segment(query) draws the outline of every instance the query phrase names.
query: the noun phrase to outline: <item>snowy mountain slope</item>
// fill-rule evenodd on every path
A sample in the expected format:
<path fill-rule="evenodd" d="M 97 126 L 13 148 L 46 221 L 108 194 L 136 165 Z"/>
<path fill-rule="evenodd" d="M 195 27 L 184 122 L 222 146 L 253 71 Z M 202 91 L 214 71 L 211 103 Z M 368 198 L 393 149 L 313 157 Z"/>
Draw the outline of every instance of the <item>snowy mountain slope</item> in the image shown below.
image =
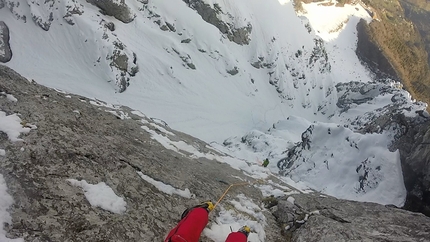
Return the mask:
<path fill-rule="evenodd" d="M 159 1 L 132 0 L 126 1 L 105 1 L 118 5 L 119 13 L 93 0 L 94 5 L 82 0 L 47 1 L 42 4 L 28 0 L 4 0 L 5 5 L 0 11 L 0 21 L 4 21 L 10 29 L 10 43 L 14 57 L 6 64 L 28 78 L 48 86 L 117 104 L 125 105 L 167 122 L 171 127 L 210 142 L 216 147 L 254 164 L 266 156 L 273 159 L 268 168 L 275 174 L 279 171 L 274 160 L 285 158 L 287 149 L 301 141 L 301 135 L 315 121 L 323 128 L 340 125 L 345 127 L 337 138 L 343 139 L 360 129 L 360 125 L 373 122 L 383 113 L 398 107 L 395 100 L 405 100 L 405 109 L 409 115 L 416 116 L 415 110 L 424 110 L 426 105 L 413 102 L 405 91 L 396 96 L 378 91 L 395 84 L 387 80 L 385 84 L 376 84 L 377 90 L 369 100 L 365 98 L 363 102 L 352 101 L 346 110 L 339 102 L 346 93 L 337 83 L 372 82 L 372 76 L 360 62 L 355 54 L 356 40 L 355 27 L 360 18 L 371 19 L 360 5 L 347 5 L 343 8 L 315 4 L 304 5 L 305 13 L 297 15 L 291 2 L 271 0 L 203 0 L 183 1 L 179 0 Z M 399 204 L 404 200 L 404 187 L 400 186 L 390 195 L 379 198 L 357 194 L 357 177 L 350 178 L 344 189 L 336 189 L 338 181 L 329 179 L 317 184 L 302 173 L 293 179 L 321 191 L 332 191 L 332 195 L 353 199 Z M 399 158 L 386 147 L 394 135 L 376 136 L 387 140 L 379 146 L 381 160 L 389 160 L 394 166 L 385 166 L 384 174 L 399 174 Z M 317 149 L 303 156 L 312 162 L 323 153 Z M 311 173 L 325 177 L 333 175 L 320 166 Z M 358 164 L 345 161 L 341 166 L 355 171 Z M 364 161 L 369 155 L 358 151 L 355 161 Z M 350 149 L 344 146 L 336 157 L 348 155 Z M 333 139 L 321 135 L 314 139 L 322 142 Z M 359 140 L 368 140 L 364 146 L 370 147 L 372 139 L 365 136 Z M 387 188 L 381 185 L 372 187 L 376 193 Z M 329 143 L 323 144 L 329 149 L 337 148 Z M 385 179 L 377 184 L 387 184 L 391 181 Z M 367 87 L 359 87 L 360 94 Z M 401 183 L 401 176 L 396 178 L 396 182 Z"/>
<path fill-rule="evenodd" d="M 363 83 L 359 82 L 337 83 L 336 89 L 339 96 L 337 104 L 339 111 L 330 119 L 332 123 L 322 122 L 310 122 L 299 117 L 291 116 L 285 120 L 277 122 L 269 129 L 265 131 L 254 130 L 242 136 L 233 137 L 224 141 L 223 145 L 237 156 L 255 163 L 261 162 L 258 157 L 268 157 L 272 161 L 269 167 L 271 171 L 299 183 L 303 183 L 314 190 L 341 198 L 362 201 L 369 201 L 400 206 L 405 202 L 406 191 L 403 182 L 401 162 L 398 151 L 390 149 L 392 142 L 406 133 L 408 128 L 401 117 L 414 117 L 418 115 L 416 110 L 425 110 L 426 104 L 413 102 L 406 91 L 398 88 L 398 84 L 390 85 L 378 82 Z M 427 117 L 415 118 L 419 122 L 424 122 Z"/>
<path fill-rule="evenodd" d="M 29 78 L 50 86 L 76 93 L 130 106 L 167 121 L 171 126 L 209 141 L 222 141 L 233 133 L 238 135 L 254 128 L 266 128 L 287 114 L 297 113 L 310 119 L 327 120 L 321 113 L 333 113 L 335 109 L 334 83 L 339 80 L 329 71 L 336 68 L 325 50 L 325 46 L 312 31 L 308 33 L 305 21 L 297 17 L 291 3 L 281 4 L 276 1 L 219 1 L 207 2 L 211 6 L 218 6 L 220 10 L 219 19 L 237 28 L 252 25 L 249 45 L 239 45 L 232 41 L 215 26 L 204 21 L 198 13 L 179 0 L 167 1 L 126 1 L 131 13 L 136 15 L 133 21 L 127 24 L 108 16 L 101 15 L 96 7 L 84 1 L 66 1 L 28 5 L 26 1 L 6 1 L 6 7 L 0 10 L 2 18 L 11 30 L 11 46 L 15 50 L 14 57 L 7 65 L 19 71 Z M 111 60 L 116 51 L 128 57 L 126 67 Z M 42 26 L 49 26 L 49 30 L 45 31 L 32 21 L 31 17 L 42 20 Z M 113 82 L 118 85 L 117 90 L 124 90 L 125 86 L 130 85 L 125 93 L 115 95 Z M 106 27 L 106 23 L 114 23 L 116 29 L 112 32 Z"/>
<path fill-rule="evenodd" d="M 360 5 L 350 5 L 348 4 L 343 7 L 337 7 L 333 4 L 326 4 L 331 1 L 327 1 L 324 3 L 318 3 L 302 4 L 304 12 L 300 12 L 297 14 L 304 16 L 309 22 L 310 27 L 315 31 L 316 35 L 320 37 L 324 40 L 327 51 L 332 61 L 332 72 L 336 82 L 341 82 L 358 81 L 367 82 L 371 80 L 367 70 L 356 57 L 357 30 L 356 26 L 361 19 L 365 19 L 368 23 L 372 20 L 367 11 L 363 9 Z"/>

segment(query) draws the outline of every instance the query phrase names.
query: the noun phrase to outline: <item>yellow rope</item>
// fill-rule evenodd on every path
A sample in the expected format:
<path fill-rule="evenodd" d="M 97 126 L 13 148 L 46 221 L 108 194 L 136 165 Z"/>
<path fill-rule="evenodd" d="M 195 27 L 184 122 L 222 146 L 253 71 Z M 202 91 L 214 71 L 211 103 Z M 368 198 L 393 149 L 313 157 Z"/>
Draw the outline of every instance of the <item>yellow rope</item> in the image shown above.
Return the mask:
<path fill-rule="evenodd" d="M 231 184 L 225 191 L 223 194 L 218 200 L 215 204 L 213 209 L 211 210 L 214 211 L 217 206 L 225 196 L 227 194 L 231 187 L 236 186 L 251 185 L 260 181 L 264 179 L 260 179 L 258 180 L 257 180 L 251 183 L 252 182 L 247 182 Z"/>

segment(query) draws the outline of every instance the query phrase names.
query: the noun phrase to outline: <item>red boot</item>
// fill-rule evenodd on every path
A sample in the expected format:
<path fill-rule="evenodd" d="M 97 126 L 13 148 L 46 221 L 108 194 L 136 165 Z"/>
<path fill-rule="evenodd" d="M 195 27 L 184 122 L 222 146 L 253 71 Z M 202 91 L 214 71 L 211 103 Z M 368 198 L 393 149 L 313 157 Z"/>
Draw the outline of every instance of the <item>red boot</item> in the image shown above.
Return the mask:
<path fill-rule="evenodd" d="M 250 232 L 250 228 L 247 226 L 243 226 L 238 232 L 234 232 L 230 233 L 225 242 L 247 242 L 247 238 Z"/>
<path fill-rule="evenodd" d="M 199 242 L 200 235 L 203 230 L 206 226 L 208 222 L 208 218 L 209 212 L 213 209 L 213 205 L 210 201 L 201 205 L 186 210 L 182 216 L 181 220 L 176 227 L 171 230 L 164 241 L 165 242 Z"/>

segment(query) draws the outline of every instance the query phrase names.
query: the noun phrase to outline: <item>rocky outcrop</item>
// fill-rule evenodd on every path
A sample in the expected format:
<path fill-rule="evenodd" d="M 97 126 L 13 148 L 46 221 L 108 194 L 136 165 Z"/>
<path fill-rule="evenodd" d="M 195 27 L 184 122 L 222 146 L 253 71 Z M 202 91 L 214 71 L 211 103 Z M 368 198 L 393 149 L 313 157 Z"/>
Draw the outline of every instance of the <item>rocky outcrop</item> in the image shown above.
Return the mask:
<path fill-rule="evenodd" d="M 430 162 L 430 118 L 428 114 L 425 110 L 425 105 L 417 102 L 411 104 L 406 95 L 401 95 L 401 85 L 389 87 L 382 83 L 365 83 L 351 82 L 336 85 L 339 96 L 337 106 L 344 112 L 348 111 L 352 106 L 356 106 L 374 100 L 377 95 L 393 95 L 391 99 L 392 103 L 379 110 L 375 113 L 370 112 L 363 118 L 350 121 L 361 133 L 379 133 L 388 131 L 393 132 L 393 141 L 389 148 L 393 151 L 400 150 L 400 155 L 404 181 L 407 192 L 406 202 L 404 208 L 411 211 L 420 212 L 430 217 L 430 170 L 429 166 Z M 415 105 L 422 105 L 421 111 L 411 115 L 404 115 L 409 110 L 416 110 Z"/>
<path fill-rule="evenodd" d="M 0 62 L 5 63 L 11 60 L 12 56 L 12 52 L 10 47 L 9 40 L 10 39 L 8 26 L 2 21 L 0 21 Z"/>
<path fill-rule="evenodd" d="M 240 45 L 248 45 L 250 41 L 250 35 L 252 30 L 252 26 L 249 22 L 247 26 L 237 27 L 232 23 L 227 23 L 222 21 L 218 16 L 218 14 L 224 14 L 222 9 L 215 3 L 213 7 L 201 0 L 182 0 L 191 8 L 197 11 L 197 12 L 203 19 L 205 21 L 213 25 L 219 29 L 221 33 L 225 34 L 229 40 L 236 43 Z"/>
<path fill-rule="evenodd" d="M 388 77 L 395 80 L 399 80 L 398 76 L 395 70 L 378 46 L 378 45 L 373 42 L 368 30 L 367 29 L 367 24 L 365 20 L 361 19 L 357 26 L 357 33 L 358 39 L 356 53 L 360 60 L 375 74 L 377 78 L 384 78 Z"/>
<path fill-rule="evenodd" d="M 112 16 L 121 21 L 125 23 L 129 23 L 129 22 L 133 21 L 136 16 L 135 15 L 130 8 L 126 5 L 125 0 L 88 0 L 86 1 L 100 8 L 102 13 L 106 15 Z"/>
<path fill-rule="evenodd" d="M 393 149 L 399 149 L 401 157 L 405 185 L 408 192 L 406 202 L 403 208 L 417 212 L 421 212 L 430 217 L 430 120 L 424 123 L 418 124 L 407 118 L 402 118 L 407 128 L 405 134 L 393 144 Z"/>
<path fill-rule="evenodd" d="M 295 194 L 288 198 L 279 199 L 277 205 L 271 208 L 278 221 L 285 229 L 284 233 L 287 235 L 288 241 L 427 241 L 430 236 L 430 218 L 423 215 L 403 210 L 390 206 L 385 206 L 373 203 L 361 203 L 353 201 L 346 201 L 318 194 L 313 195 L 307 194 Z"/>
<path fill-rule="evenodd" d="M 44 30 L 47 31 L 49 30 L 51 25 L 54 20 L 54 15 L 53 11 L 56 6 L 55 5 L 55 0 L 45 0 L 42 6 L 45 5 L 42 10 L 41 4 L 36 2 L 33 2 L 29 1 L 29 6 L 30 4 L 34 6 L 33 8 L 39 8 L 40 12 L 36 11 L 32 11 L 31 15 L 34 22 L 40 27 Z"/>
<path fill-rule="evenodd" d="M 63 16 L 63 18 L 68 24 L 73 25 L 75 24 L 74 16 L 77 15 L 81 16 L 84 12 L 84 6 L 81 4 L 77 2 L 73 2 L 73 1 L 66 5 L 66 12 Z"/>

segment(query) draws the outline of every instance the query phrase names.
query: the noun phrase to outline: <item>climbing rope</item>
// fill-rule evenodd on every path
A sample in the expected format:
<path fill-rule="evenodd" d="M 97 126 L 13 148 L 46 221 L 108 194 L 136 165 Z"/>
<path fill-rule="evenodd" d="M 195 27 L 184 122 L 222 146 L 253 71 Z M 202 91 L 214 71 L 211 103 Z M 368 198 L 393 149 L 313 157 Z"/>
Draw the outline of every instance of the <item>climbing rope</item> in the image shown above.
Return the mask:
<path fill-rule="evenodd" d="M 236 186 L 238 186 L 250 184 L 249 182 L 243 182 L 245 183 L 241 183 L 231 184 L 225 191 L 215 204 L 213 210 L 211 211 L 214 211 L 217 206 L 225 196 L 227 194 L 231 187 Z"/>
<path fill-rule="evenodd" d="M 213 209 L 211 210 L 214 211 L 217 206 L 225 196 L 228 192 L 233 186 L 237 186 L 252 185 L 259 182 L 263 181 L 263 179 L 259 179 L 253 182 L 246 182 L 231 184 L 225 191 L 215 204 Z"/>

